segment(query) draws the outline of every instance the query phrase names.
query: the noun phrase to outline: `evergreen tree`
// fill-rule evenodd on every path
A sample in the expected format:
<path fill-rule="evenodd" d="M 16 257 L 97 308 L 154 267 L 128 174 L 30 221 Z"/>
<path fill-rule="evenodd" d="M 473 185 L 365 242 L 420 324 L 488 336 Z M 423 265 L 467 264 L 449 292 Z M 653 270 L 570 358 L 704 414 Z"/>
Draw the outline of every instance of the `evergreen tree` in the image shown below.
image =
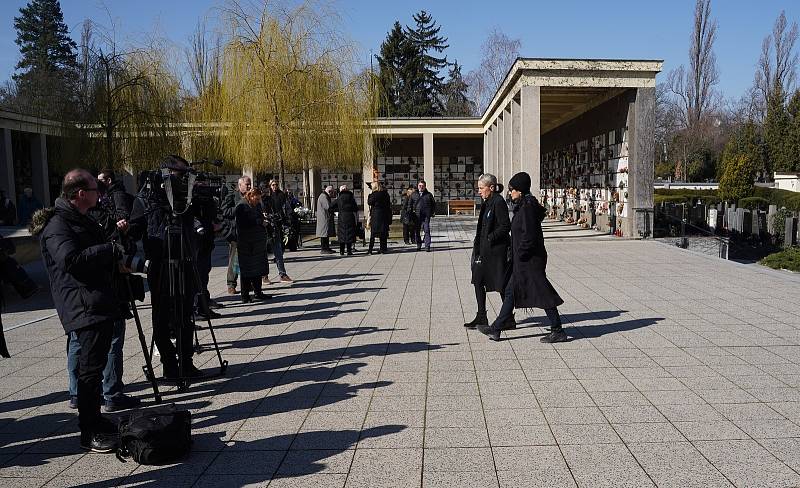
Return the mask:
<path fill-rule="evenodd" d="M 456 60 L 452 65 L 449 73 L 448 80 L 443 89 L 443 115 L 449 117 L 466 117 L 475 115 L 476 109 L 475 103 L 469 99 L 467 94 L 468 86 L 463 77 L 461 71 L 461 67 Z"/>
<path fill-rule="evenodd" d="M 781 86 L 777 83 L 768 100 L 767 113 L 764 123 L 764 137 L 767 149 L 767 163 L 763 169 L 765 179 L 771 179 L 774 171 L 785 171 L 793 166 L 795 157 L 790 151 L 790 142 L 791 118 L 784 104 L 785 95 Z"/>
<path fill-rule="evenodd" d="M 18 105 L 34 114 L 53 117 L 63 115 L 70 106 L 77 75 L 76 44 L 70 37 L 68 29 L 63 19 L 63 14 L 58 0 L 30 0 L 27 6 L 20 9 L 20 16 L 14 18 L 14 26 L 17 32 L 16 44 L 20 47 L 21 58 L 15 68 L 21 71 L 13 75 L 17 88 Z"/>
<path fill-rule="evenodd" d="M 786 168 L 787 171 L 796 172 L 800 171 L 800 90 L 796 90 L 790 100 L 787 110 L 791 118 L 791 122 L 788 145 L 788 152 L 792 157 L 789 167 Z"/>
<path fill-rule="evenodd" d="M 379 54 L 375 56 L 378 63 L 379 73 L 378 77 L 380 85 L 379 115 L 385 117 L 398 116 L 404 82 L 404 76 L 406 69 L 406 61 L 405 57 L 408 46 L 408 40 L 400 23 L 396 21 L 393 27 L 381 45 Z"/>
<path fill-rule="evenodd" d="M 764 141 L 759 132 L 759 127 L 752 121 L 748 121 L 736 129 L 731 135 L 723 151 L 719 175 L 720 193 L 722 197 L 732 202 L 736 202 L 740 199 L 752 195 L 756 175 L 764 166 L 766 158 L 766 149 Z"/>
<path fill-rule="evenodd" d="M 436 57 L 434 53 L 442 53 L 448 46 L 447 39 L 439 35 L 441 28 L 426 11 L 422 10 L 413 16 L 416 25 L 413 29 L 406 26 L 406 34 L 410 42 L 414 46 L 417 58 L 413 64 L 411 75 L 413 80 L 410 85 L 414 90 L 410 116 L 438 116 L 442 114 L 442 108 L 441 104 L 444 78 L 439 75 L 440 70 L 448 65 L 446 57 Z"/>

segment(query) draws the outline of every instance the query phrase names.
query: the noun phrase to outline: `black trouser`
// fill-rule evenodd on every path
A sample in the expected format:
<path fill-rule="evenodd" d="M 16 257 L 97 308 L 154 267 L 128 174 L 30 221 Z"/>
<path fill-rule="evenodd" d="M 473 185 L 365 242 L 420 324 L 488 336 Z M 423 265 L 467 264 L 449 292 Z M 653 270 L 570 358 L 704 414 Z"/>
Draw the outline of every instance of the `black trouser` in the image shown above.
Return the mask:
<path fill-rule="evenodd" d="M 486 300 L 487 294 L 485 289 L 482 284 L 474 284 L 477 306 L 477 313 L 485 315 L 487 313 L 486 304 Z M 501 297 L 504 297 L 504 290 L 500 290 Z"/>
<path fill-rule="evenodd" d="M 403 239 L 405 243 L 411 243 L 415 242 L 415 224 L 413 223 L 408 224 L 404 223 L 403 226 Z"/>
<path fill-rule="evenodd" d="M 82 436 L 90 436 L 101 431 L 101 416 L 100 411 L 102 395 L 102 387 L 103 371 L 106 365 L 113 332 L 113 321 L 106 321 L 76 330 L 77 339 L 80 344 L 80 351 L 78 361 L 77 386 L 77 397 L 79 424 Z"/>
<path fill-rule="evenodd" d="M 321 244 L 321 249 L 324 250 L 331 250 L 330 245 L 330 238 L 328 237 L 322 237 L 320 238 Z"/>
<path fill-rule="evenodd" d="M 243 299 L 249 297 L 250 291 L 253 291 L 256 296 L 260 295 L 262 292 L 262 282 L 261 277 L 247 278 L 242 277 L 241 295 Z"/>
<path fill-rule="evenodd" d="M 375 242 L 375 238 L 378 237 L 379 239 L 379 250 L 383 253 L 387 252 L 387 243 L 388 235 L 385 233 L 377 235 L 377 237 L 375 233 L 371 233 L 370 237 L 369 246 L 369 251 L 372 252 Z"/>
<path fill-rule="evenodd" d="M 185 289 L 183 294 L 170 298 L 169 276 L 165 264 L 155 263 L 150 268 L 148 279 L 152 307 L 153 339 L 159 352 L 161 362 L 167 367 L 177 367 L 178 351 L 170 340 L 172 330 L 176 339 L 180 338 L 180 346 L 185 365 L 190 364 L 193 351 L 193 325 L 191 319 L 194 291 L 193 278 L 189 272 L 184 272 Z M 180 335 L 177 327 L 174 323 L 176 313 L 183 316 L 177 318 L 178 326 L 181 326 Z"/>
<path fill-rule="evenodd" d="M 514 306 L 514 291 L 513 276 L 507 284 L 503 296 L 503 302 L 499 313 L 492 325 L 493 328 L 499 329 L 513 316 Z M 551 331 L 560 331 L 562 328 L 561 320 L 557 308 L 553 307 L 554 308 L 544 309 L 551 325 Z"/>
<path fill-rule="evenodd" d="M 200 282 L 201 291 L 206 295 L 206 299 L 210 299 L 210 294 L 208 290 L 209 277 L 212 266 L 212 255 L 214 247 L 214 240 L 204 236 L 200 240 L 197 251 L 197 265 Z M 202 302 L 195 303 L 197 309 L 201 309 L 200 306 Z"/>
<path fill-rule="evenodd" d="M 353 243 L 347 243 L 347 244 L 340 242 L 340 254 L 345 254 L 345 248 L 348 254 L 352 254 Z"/>

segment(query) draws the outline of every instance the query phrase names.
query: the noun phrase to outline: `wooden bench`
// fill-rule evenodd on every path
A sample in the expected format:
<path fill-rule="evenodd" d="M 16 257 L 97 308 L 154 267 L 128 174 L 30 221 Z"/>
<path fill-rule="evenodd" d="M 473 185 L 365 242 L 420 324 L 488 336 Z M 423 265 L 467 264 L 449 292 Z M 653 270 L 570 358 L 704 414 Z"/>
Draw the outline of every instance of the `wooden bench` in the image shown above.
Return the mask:
<path fill-rule="evenodd" d="M 471 211 L 473 216 L 476 216 L 476 205 L 474 200 L 448 200 L 448 217 L 453 212 L 457 214 L 467 211 Z"/>

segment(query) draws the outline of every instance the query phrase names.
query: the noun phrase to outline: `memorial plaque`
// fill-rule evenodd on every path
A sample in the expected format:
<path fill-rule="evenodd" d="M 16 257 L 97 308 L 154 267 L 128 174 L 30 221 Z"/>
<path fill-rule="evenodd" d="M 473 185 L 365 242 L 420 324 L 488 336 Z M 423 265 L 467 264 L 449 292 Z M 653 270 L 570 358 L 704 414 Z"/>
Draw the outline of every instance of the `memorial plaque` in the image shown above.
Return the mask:
<path fill-rule="evenodd" d="M 787 217 L 785 220 L 785 235 L 784 246 L 789 247 L 797 245 L 798 221 L 797 217 Z"/>

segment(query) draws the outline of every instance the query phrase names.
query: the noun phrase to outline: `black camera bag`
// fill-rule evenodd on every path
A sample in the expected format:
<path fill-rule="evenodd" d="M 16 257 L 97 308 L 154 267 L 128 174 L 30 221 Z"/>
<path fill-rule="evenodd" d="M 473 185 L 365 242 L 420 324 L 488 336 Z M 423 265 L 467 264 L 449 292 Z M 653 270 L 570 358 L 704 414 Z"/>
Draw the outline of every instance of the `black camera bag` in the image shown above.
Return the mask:
<path fill-rule="evenodd" d="M 191 413 L 186 410 L 180 410 L 172 403 L 130 413 L 129 418 L 121 423 L 119 427 L 119 448 L 116 455 L 121 461 L 125 462 L 124 458 L 130 457 L 139 464 L 152 465 L 164 464 L 177 460 L 189 452 L 191 444 Z"/>

